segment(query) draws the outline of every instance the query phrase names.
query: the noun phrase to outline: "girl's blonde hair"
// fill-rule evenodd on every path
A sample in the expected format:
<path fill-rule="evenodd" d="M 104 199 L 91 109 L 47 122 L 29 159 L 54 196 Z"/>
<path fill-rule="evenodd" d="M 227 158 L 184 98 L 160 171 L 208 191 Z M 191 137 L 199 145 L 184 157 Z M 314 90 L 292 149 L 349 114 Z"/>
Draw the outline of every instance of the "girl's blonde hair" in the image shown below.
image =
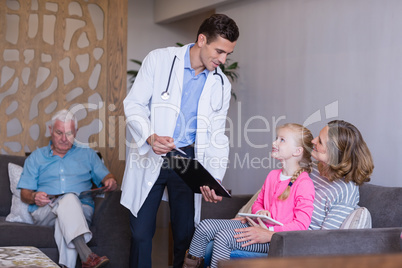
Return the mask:
<path fill-rule="evenodd" d="M 298 177 L 303 172 L 311 173 L 312 167 L 311 152 L 313 148 L 312 139 L 313 141 L 313 136 L 309 129 L 299 124 L 292 123 L 288 123 L 281 126 L 277 128 L 277 130 L 285 128 L 290 129 L 293 133 L 294 140 L 297 146 L 303 147 L 303 152 L 301 160 L 299 161 L 300 169 L 296 170 L 284 192 L 277 198 L 280 200 L 285 200 L 289 197 L 291 187 Z"/>
<path fill-rule="evenodd" d="M 319 171 L 331 181 L 344 177 L 346 182 L 352 181 L 359 185 L 369 181 L 374 168 L 372 157 L 370 151 L 365 142 L 359 130 L 352 124 L 342 120 L 335 120 L 328 123 L 328 133 L 327 150 L 329 154 L 329 163 L 325 164 L 319 163 Z"/>

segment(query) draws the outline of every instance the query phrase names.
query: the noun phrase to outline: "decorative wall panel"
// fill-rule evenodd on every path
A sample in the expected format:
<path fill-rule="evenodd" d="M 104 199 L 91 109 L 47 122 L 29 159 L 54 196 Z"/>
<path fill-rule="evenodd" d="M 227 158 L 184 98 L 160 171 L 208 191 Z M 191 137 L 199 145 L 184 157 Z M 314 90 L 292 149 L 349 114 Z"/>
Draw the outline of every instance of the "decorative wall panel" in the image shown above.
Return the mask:
<path fill-rule="evenodd" d="M 3 0 L 0 7 L 0 153 L 21 155 L 48 144 L 50 134 L 48 128 L 52 115 L 60 109 L 69 109 L 74 112 L 78 119 L 79 130 L 77 136 L 77 142 L 87 144 L 102 153 L 109 168 L 116 168 L 115 174 L 119 176 L 124 165 L 124 150 L 118 146 L 118 135 L 122 136 L 124 142 L 123 132 L 119 134 L 117 123 L 122 121 L 122 103 L 126 90 L 126 60 L 127 0 L 61 0 L 57 1 L 33 0 Z M 111 121 L 117 125 L 110 125 Z"/>

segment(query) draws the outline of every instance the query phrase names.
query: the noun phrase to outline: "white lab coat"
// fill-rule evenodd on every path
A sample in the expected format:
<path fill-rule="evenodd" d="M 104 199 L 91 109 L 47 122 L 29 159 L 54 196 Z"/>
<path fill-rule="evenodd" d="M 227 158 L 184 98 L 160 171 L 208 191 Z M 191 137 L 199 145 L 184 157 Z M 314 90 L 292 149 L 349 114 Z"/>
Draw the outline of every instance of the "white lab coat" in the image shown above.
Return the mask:
<path fill-rule="evenodd" d="M 128 127 L 134 140 L 128 147 L 128 155 L 122 185 L 122 191 L 121 204 L 130 210 L 132 214 L 136 216 L 147 197 L 152 187 L 158 178 L 163 160 L 160 155 L 156 155 L 146 141 L 149 136 L 154 133 L 160 136 L 173 136 L 180 109 L 184 70 L 184 58 L 188 45 L 181 47 L 170 47 L 151 51 L 144 60 L 133 86 L 123 103 Z M 219 76 L 209 72 L 199 101 L 195 147 L 195 156 L 215 178 L 223 179 L 227 167 L 229 148 L 229 142 L 225 132 L 226 117 L 231 95 L 231 83 L 218 67 L 218 72 L 224 80 L 224 90 Z M 195 194 L 195 223 L 199 223 L 201 207 L 201 195 Z M 175 55 L 177 56 L 172 72 L 170 84 L 168 90 L 171 97 L 167 100 L 162 100 L 161 95 L 166 89 L 173 60 Z"/>

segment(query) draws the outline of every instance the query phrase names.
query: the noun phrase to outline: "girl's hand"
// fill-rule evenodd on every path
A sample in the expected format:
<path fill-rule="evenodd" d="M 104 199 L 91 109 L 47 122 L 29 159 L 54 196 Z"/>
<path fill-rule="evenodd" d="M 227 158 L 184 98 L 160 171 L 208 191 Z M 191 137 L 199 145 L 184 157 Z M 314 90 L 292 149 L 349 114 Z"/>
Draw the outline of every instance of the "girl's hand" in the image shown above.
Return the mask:
<path fill-rule="evenodd" d="M 242 222 L 240 223 L 246 224 L 244 223 L 248 222 L 246 218 L 244 217 L 236 217 L 231 220 L 237 220 Z"/>
<path fill-rule="evenodd" d="M 251 219 L 252 218 L 246 217 L 247 221 L 248 222 L 250 226 L 255 227 L 263 228 L 264 229 L 269 230 L 268 228 L 260 218 L 257 218 L 258 223 L 254 222 L 256 221 Z"/>
<path fill-rule="evenodd" d="M 267 210 L 261 210 L 259 211 L 255 214 L 260 215 L 264 215 L 270 217 L 271 217 L 271 213 Z"/>

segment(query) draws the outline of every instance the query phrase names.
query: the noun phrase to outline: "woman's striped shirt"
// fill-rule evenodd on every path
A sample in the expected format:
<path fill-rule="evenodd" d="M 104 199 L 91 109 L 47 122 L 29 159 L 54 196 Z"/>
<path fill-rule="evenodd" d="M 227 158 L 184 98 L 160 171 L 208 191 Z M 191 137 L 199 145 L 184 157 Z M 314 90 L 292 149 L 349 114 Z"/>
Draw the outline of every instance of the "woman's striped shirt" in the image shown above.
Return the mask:
<path fill-rule="evenodd" d="M 314 212 L 313 210 L 312 221 L 309 227 L 310 230 L 325 229 L 338 229 L 349 214 L 356 208 L 359 201 L 359 187 L 353 182 L 346 183 L 343 178 L 330 182 L 327 178 L 323 177 L 319 174 L 317 163 L 313 163 L 313 170 L 310 176 L 313 181 L 315 189 Z"/>

